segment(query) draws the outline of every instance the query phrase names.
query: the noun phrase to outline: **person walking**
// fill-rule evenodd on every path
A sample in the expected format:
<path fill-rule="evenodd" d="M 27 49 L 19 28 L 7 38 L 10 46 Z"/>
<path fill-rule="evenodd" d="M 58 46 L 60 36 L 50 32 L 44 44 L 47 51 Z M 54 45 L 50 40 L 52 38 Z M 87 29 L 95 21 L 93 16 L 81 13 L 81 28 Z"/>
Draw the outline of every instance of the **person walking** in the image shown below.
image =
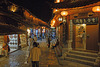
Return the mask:
<path fill-rule="evenodd" d="M 9 42 L 10 41 L 8 36 L 6 36 L 7 38 L 7 40 L 4 40 L 4 42 L 2 46 L 2 51 L 3 55 L 7 58 L 8 56 L 8 52 L 10 52 L 10 48 L 8 44 Z"/>
<path fill-rule="evenodd" d="M 50 48 L 50 42 L 51 40 L 49 36 L 47 41 L 48 43 L 48 48 Z"/>
<path fill-rule="evenodd" d="M 41 51 L 39 47 L 38 49 L 38 45 L 35 41 L 33 44 L 34 47 L 31 49 L 30 54 L 28 58 L 28 62 L 27 60 L 28 63 L 31 59 L 32 65 L 32 67 L 39 67 L 39 59 L 41 55 Z"/>
<path fill-rule="evenodd" d="M 82 36 L 82 42 L 83 44 L 85 50 L 86 48 L 86 35 L 85 31 L 83 31 Z"/>
<path fill-rule="evenodd" d="M 30 50 L 33 46 L 33 38 L 32 40 L 31 36 L 29 36 L 28 43 L 29 47 L 28 50 Z"/>
<path fill-rule="evenodd" d="M 34 37 L 35 38 L 33 38 L 35 42 L 37 42 L 37 38 L 35 34 Z"/>
<path fill-rule="evenodd" d="M 29 53 L 30 51 L 33 47 L 33 42 L 34 42 L 32 38 L 30 37 L 32 36 L 29 36 L 28 41 L 28 47 L 26 53 L 26 58 L 24 59 L 26 59 L 25 63 L 27 63 L 27 58 L 29 57 Z"/>
<path fill-rule="evenodd" d="M 3 54 L 7 59 L 8 55 L 8 48 L 9 48 L 8 44 L 4 42 L 2 48 L 3 46 L 2 52 Z"/>

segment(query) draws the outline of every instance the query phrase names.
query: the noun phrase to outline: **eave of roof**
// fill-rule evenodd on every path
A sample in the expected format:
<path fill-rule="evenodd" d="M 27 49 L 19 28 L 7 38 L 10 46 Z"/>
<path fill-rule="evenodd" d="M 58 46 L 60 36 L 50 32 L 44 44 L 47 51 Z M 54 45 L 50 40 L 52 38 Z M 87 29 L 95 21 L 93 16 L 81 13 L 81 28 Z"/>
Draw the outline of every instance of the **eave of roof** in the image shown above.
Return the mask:
<path fill-rule="evenodd" d="M 0 35 L 5 35 L 14 34 L 18 34 L 27 33 L 27 32 L 18 28 L 11 25 L 0 23 Z"/>
<path fill-rule="evenodd" d="M 83 0 L 81 1 L 73 2 L 69 2 L 65 1 L 60 3 L 56 3 L 51 5 L 51 8 L 72 8 L 85 6 L 91 4 L 99 2 L 100 0 L 89 0 L 85 1 Z"/>

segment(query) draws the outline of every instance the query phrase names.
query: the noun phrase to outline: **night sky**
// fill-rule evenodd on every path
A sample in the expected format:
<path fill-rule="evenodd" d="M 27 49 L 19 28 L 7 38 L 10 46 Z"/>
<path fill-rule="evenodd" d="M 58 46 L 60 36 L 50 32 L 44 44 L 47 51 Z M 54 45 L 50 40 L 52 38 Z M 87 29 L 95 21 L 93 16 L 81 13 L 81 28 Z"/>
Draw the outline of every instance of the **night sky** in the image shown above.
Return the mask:
<path fill-rule="evenodd" d="M 37 17 L 41 19 L 46 22 L 47 22 L 51 19 L 52 15 L 52 9 L 51 9 L 49 4 L 47 2 L 53 3 L 55 1 L 53 0 L 8 0 L 16 4 L 17 5 L 22 6 L 26 8 L 31 12 Z"/>

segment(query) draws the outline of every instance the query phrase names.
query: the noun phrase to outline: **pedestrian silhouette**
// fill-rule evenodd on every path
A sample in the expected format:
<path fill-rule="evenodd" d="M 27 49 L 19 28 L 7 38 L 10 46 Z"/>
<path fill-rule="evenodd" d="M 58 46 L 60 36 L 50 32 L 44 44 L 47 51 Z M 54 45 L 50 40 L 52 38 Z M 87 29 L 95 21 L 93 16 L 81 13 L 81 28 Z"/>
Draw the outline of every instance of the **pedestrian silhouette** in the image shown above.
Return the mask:
<path fill-rule="evenodd" d="M 39 47 L 38 49 L 38 45 L 35 41 L 33 44 L 34 47 L 31 49 L 30 54 L 28 58 L 28 63 L 31 59 L 32 65 L 32 67 L 39 67 L 39 60 L 41 53 L 41 51 Z"/>

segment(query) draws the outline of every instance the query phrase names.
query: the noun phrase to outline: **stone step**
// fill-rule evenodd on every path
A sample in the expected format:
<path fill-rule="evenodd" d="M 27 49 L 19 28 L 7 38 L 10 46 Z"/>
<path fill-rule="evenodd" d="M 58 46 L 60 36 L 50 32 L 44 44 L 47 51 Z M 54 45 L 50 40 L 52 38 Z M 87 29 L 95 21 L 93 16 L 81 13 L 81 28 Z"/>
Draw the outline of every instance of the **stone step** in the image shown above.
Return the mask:
<path fill-rule="evenodd" d="M 48 65 L 48 67 L 61 67 L 63 66 L 57 65 Z"/>
<path fill-rule="evenodd" d="M 60 65 L 61 63 L 62 67 L 94 67 L 92 66 L 91 66 L 79 63 L 70 61 L 64 60 L 60 60 Z"/>
<path fill-rule="evenodd" d="M 70 53 L 66 56 L 78 59 L 83 59 L 84 60 L 91 61 L 95 62 L 96 58 L 94 57 L 87 56 L 75 54 L 70 54 Z"/>
<path fill-rule="evenodd" d="M 96 58 L 98 56 L 97 53 L 93 53 L 80 51 L 71 51 L 68 53 L 73 54 L 74 54 L 86 56 L 95 57 Z"/>
<path fill-rule="evenodd" d="M 76 58 L 68 57 L 63 58 L 68 61 L 71 61 L 80 63 L 92 66 L 94 66 L 95 62 L 85 60 Z"/>

